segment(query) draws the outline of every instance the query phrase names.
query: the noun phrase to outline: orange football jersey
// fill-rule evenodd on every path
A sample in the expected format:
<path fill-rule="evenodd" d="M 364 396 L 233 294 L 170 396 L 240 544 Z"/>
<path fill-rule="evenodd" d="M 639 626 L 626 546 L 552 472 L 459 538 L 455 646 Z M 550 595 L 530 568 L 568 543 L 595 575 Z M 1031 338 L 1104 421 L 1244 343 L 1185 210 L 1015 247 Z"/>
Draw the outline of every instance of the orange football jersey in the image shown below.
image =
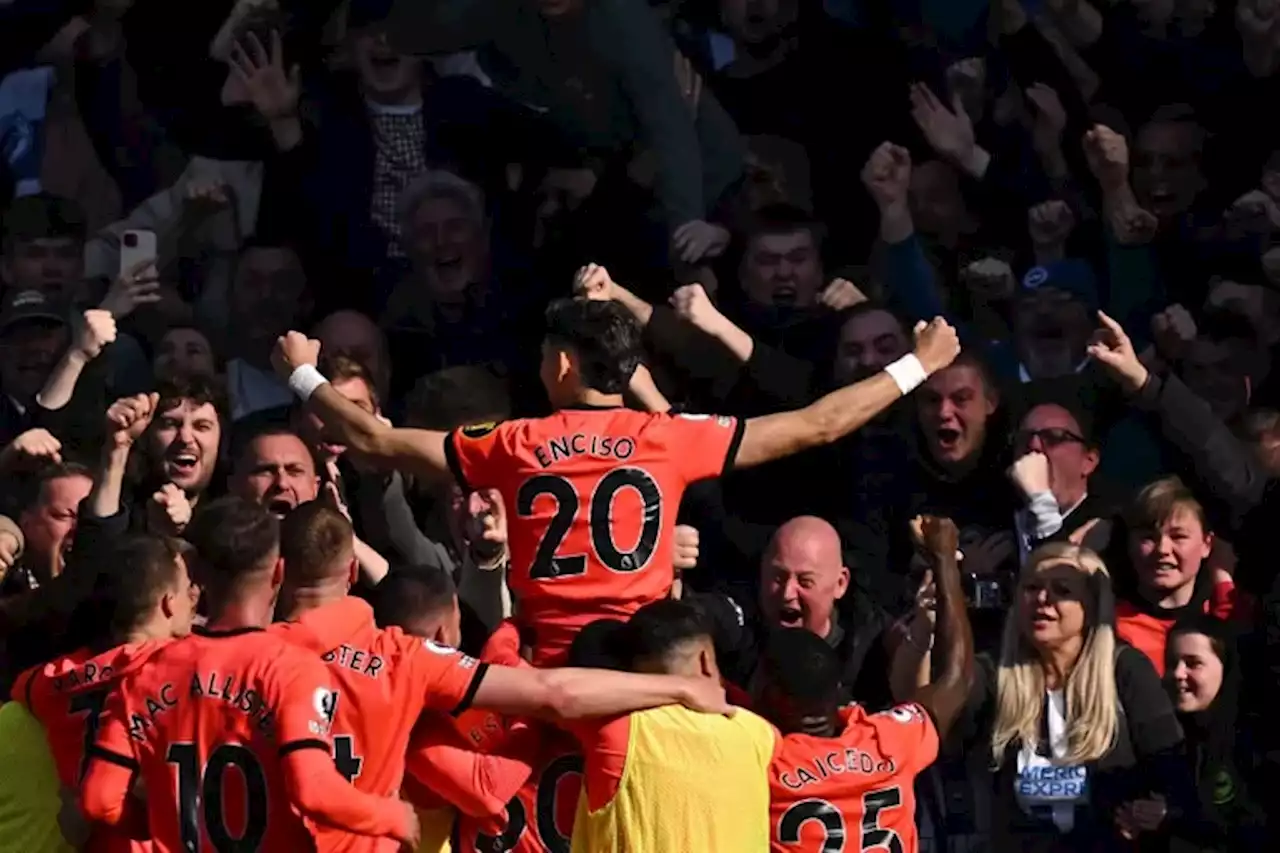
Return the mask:
<path fill-rule="evenodd" d="M 342 697 L 333 688 L 330 673 L 317 656 L 259 629 L 214 632 L 199 630 L 190 636 L 167 644 L 127 676 L 108 698 L 82 787 L 82 803 L 90 818 L 116 813 L 115 803 L 125 803 L 131 779 L 139 774 L 146 791 L 146 820 L 157 853 L 214 853 L 225 850 L 313 850 L 316 842 L 286 789 L 282 758 L 296 751 L 318 749 L 326 755 L 319 767 L 332 770 L 330 727 Z M 397 803 L 362 794 L 344 783 L 336 772 L 298 779 L 308 802 L 325 803 L 325 814 L 341 815 L 344 825 L 375 835 L 389 834 L 403 827 L 404 813 Z"/>
<path fill-rule="evenodd" d="M 20 675 L 13 686 L 12 698 L 24 705 L 43 727 L 55 762 L 60 784 L 67 789 L 77 789 L 84 771 L 90 749 L 95 741 L 102 712 L 109 694 L 123 676 L 146 661 L 165 642 L 158 641 L 138 644 L 128 644 L 97 653 L 85 648 L 28 670 Z M 132 850 L 142 853 L 152 850 L 149 842 L 134 842 L 121 833 L 108 827 L 96 826 L 86 848 L 89 853 L 122 853 Z"/>
<path fill-rule="evenodd" d="M 305 613 L 294 622 L 274 624 L 268 631 L 312 650 L 326 663 L 339 697 L 333 722 L 334 761 L 339 772 L 360 790 L 380 796 L 395 796 L 401 787 L 409 738 L 422 711 L 439 711 L 456 715 L 465 710 L 481 681 L 487 666 L 455 650 L 406 634 L 397 628 L 378 629 L 370 606 L 359 598 L 350 597 Z M 387 851 L 393 853 L 400 847 L 394 840 L 370 838 L 317 827 L 316 835 L 319 851 Z"/>
<path fill-rule="evenodd" d="M 533 636 L 535 666 L 559 664 L 578 629 L 600 617 L 625 618 L 645 604 L 666 597 L 673 583 L 673 531 L 682 494 L 690 483 L 718 476 L 732 466 L 745 424 L 732 417 L 644 413 L 622 408 L 573 408 L 545 417 L 466 427 L 449 434 L 444 448 L 453 474 L 462 489 L 495 488 L 501 493 L 507 517 L 511 562 L 508 582 L 519 603 L 519 620 Z"/>
<path fill-rule="evenodd" d="M 496 832 L 492 820 L 475 818 L 464 813 L 459 815 L 457 827 L 458 853 L 568 853 L 577 806 L 582 784 L 583 760 L 580 746 L 571 736 L 548 728 L 546 741 L 528 779 L 506 806 L 505 827 L 502 832 Z"/>
<path fill-rule="evenodd" d="M 856 705 L 841 710 L 844 730 L 832 739 L 798 734 L 786 735 L 770 767 L 771 846 L 774 853 L 827 853 L 834 850 L 884 850 L 896 853 L 916 853 L 919 841 L 915 822 L 914 780 L 917 774 L 935 760 L 939 747 L 936 727 L 928 713 L 918 704 L 906 704 L 873 715 Z"/>

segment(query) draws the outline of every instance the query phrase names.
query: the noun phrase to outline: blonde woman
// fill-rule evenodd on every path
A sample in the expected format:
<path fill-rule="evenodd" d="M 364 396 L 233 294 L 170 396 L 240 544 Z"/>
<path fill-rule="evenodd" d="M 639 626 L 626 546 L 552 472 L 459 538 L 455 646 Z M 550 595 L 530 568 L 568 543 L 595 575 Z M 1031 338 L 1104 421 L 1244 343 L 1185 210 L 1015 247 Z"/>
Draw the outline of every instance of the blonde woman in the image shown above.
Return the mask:
<path fill-rule="evenodd" d="M 1113 626 L 1115 602 L 1107 569 L 1096 553 L 1067 543 L 1052 543 L 1031 553 L 1022 571 L 1013 608 L 1006 619 L 999 658 L 984 690 L 992 724 L 989 754 L 996 769 L 993 823 L 994 849 L 1002 851 L 1133 851 L 1135 840 L 1158 833 L 1167 820 L 1195 802 L 1192 775 L 1182 754 L 1182 734 L 1172 707 L 1149 660 L 1137 650 L 1117 642 Z"/>

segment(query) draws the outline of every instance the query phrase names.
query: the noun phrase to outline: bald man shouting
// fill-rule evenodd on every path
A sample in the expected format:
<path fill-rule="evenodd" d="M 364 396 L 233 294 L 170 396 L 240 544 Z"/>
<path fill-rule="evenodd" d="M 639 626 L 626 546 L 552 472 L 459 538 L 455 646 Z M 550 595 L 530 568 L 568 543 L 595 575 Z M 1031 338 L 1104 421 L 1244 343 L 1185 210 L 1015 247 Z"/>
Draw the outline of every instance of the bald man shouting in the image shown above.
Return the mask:
<path fill-rule="evenodd" d="M 755 695 L 757 686 L 757 650 L 764 647 L 767 632 L 783 628 L 802 628 L 822 638 L 835 650 L 842 664 L 843 701 L 855 700 L 873 709 L 892 704 L 887 682 L 888 658 L 882 637 L 890 621 L 887 615 L 855 590 L 850 591 L 851 574 L 844 564 L 839 534 L 827 521 L 804 515 L 788 521 L 775 532 L 762 558 L 757 614 L 747 617 L 742 641 L 728 661 L 731 679 Z"/>

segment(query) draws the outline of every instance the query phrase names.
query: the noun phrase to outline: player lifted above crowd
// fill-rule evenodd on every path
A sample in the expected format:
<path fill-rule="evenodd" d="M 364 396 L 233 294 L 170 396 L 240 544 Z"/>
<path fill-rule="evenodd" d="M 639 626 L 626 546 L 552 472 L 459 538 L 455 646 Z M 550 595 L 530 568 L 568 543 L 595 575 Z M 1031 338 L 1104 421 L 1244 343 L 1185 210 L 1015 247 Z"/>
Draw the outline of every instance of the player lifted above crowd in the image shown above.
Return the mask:
<path fill-rule="evenodd" d="M 519 620 L 539 667 L 561 661 L 576 631 L 597 617 L 624 617 L 668 594 L 674 581 L 670 544 L 681 497 L 689 484 L 735 469 L 755 466 L 844 438 L 953 361 L 960 349 L 956 331 L 941 318 L 917 327 L 915 350 L 877 375 L 831 393 L 803 409 L 744 420 L 722 416 L 635 412 L 624 407 L 623 394 L 641 361 L 641 331 L 632 317 L 615 302 L 577 299 L 556 301 L 547 310 L 540 377 L 555 413 L 545 418 L 474 425 L 450 432 L 393 428 L 336 393 L 316 368 L 320 344 L 294 331 L 279 340 L 272 360 L 280 374 L 321 419 L 331 438 L 377 463 L 429 477 L 453 477 L 463 489 L 498 489 L 508 510 L 512 592 L 521 602 Z"/>

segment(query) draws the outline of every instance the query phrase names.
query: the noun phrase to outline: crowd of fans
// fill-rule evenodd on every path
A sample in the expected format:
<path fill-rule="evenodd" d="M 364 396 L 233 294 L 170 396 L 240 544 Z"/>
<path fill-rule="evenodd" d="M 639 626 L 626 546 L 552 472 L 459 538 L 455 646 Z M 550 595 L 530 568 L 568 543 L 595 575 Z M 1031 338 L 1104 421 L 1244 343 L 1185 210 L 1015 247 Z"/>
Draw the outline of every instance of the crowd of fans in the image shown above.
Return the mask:
<path fill-rule="evenodd" d="M 1280 4 L 1273 0 L 444 0 L 0 0 L 0 852 L 380 850 L 546 853 L 1245 851 L 1280 842 L 1280 730 L 1265 722 L 1280 698 L 1280 583 L 1272 555 L 1280 448 L 1280 129 L 1264 117 L 1280 100 Z"/>

